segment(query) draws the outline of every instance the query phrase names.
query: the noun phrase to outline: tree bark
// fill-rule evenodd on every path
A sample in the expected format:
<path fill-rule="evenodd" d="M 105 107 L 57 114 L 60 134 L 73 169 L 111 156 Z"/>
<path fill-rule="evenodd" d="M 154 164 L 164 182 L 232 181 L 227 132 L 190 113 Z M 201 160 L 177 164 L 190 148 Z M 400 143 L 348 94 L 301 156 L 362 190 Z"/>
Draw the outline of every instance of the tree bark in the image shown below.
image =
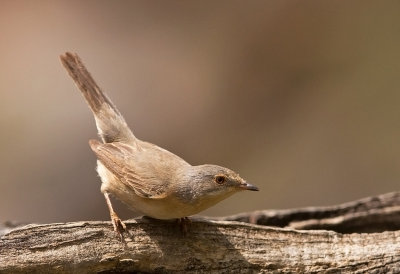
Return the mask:
<path fill-rule="evenodd" d="M 279 210 L 264 210 L 248 213 L 244 213 L 226 217 L 214 218 L 218 220 L 229 220 L 245 222 L 268 226 L 273 226 L 300 229 L 318 229 L 331 230 L 342 233 L 365 233 L 380 232 L 388 230 L 400 230 L 400 192 L 393 192 L 366 198 L 338 205 L 326 207 L 310 207 L 297 209 Z"/>
<path fill-rule="evenodd" d="M 226 217 L 230 221 L 193 218 L 189 233 L 184 237 L 175 221 L 161 221 L 144 218 L 126 221 L 127 231 L 123 241 L 114 233 L 110 222 L 82 222 L 36 225 L 31 225 L 15 228 L 0 238 L 0 273 L 33 272 L 37 273 L 134 272 L 181 272 L 248 273 L 256 272 L 328 273 L 400 273 L 400 209 L 400 192 L 360 200 L 334 207 L 313 208 L 273 211 L 263 211 Z M 321 228 L 333 227 L 337 230 L 351 231 L 352 235 L 324 230 L 298 230 L 291 228 L 269 227 L 261 224 L 275 222 L 280 219 L 279 225 L 288 227 Z M 375 233 L 354 233 L 357 227 L 364 231 L 370 231 L 372 226 Z M 259 224 L 251 224 L 232 220 L 252 221 Z"/>

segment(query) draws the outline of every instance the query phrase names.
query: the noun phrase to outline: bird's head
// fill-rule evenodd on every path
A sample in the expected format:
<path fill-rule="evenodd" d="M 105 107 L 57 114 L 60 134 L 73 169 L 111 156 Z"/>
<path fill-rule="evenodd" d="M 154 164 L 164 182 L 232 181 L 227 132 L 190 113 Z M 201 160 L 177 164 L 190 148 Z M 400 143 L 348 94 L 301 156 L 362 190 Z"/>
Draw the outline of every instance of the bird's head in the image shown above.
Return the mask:
<path fill-rule="evenodd" d="M 185 198 L 185 200 L 195 204 L 198 204 L 200 211 L 205 209 L 213 205 L 237 192 L 245 190 L 258 191 L 259 188 L 247 182 L 235 172 L 227 168 L 215 165 L 200 165 L 198 166 L 191 166 L 185 170 L 184 181 L 181 187 L 182 191 L 181 196 Z"/>

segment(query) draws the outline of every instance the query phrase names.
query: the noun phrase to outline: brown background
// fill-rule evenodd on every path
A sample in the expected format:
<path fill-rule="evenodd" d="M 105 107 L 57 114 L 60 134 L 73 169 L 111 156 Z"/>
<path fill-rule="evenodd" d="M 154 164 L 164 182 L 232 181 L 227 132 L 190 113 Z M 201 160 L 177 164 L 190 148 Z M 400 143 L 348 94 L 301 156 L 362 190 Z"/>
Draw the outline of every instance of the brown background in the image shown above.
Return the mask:
<path fill-rule="evenodd" d="M 66 51 L 78 52 L 100 85 L 107 91 L 139 138 L 155 143 L 174 152 L 193 164 L 214 163 L 230 167 L 261 188 L 260 192 L 241 193 L 204 212 L 205 215 L 223 215 L 258 209 L 294 207 L 335 204 L 366 196 L 397 190 L 400 179 L 400 28 L 400 1 L 277 1 L 0 1 L 0 221 L 9 220 L 44 222 L 108 219 L 108 211 L 99 189 L 100 184 L 95 172 L 95 158 L 87 143 L 88 139 L 96 137 L 94 120 L 81 96 L 60 64 L 57 56 Z M 133 217 L 132 213 L 119 204 L 118 211 L 123 218 Z"/>

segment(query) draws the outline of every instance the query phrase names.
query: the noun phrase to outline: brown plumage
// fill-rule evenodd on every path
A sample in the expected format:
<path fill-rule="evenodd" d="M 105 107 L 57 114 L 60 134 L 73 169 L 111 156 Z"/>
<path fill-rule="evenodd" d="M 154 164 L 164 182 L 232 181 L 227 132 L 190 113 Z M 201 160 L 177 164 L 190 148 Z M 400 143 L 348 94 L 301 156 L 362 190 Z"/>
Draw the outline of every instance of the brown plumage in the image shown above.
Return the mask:
<path fill-rule="evenodd" d="M 105 196 L 115 230 L 120 233 L 126 227 L 113 210 L 109 195 L 113 195 L 134 210 L 151 217 L 161 219 L 183 218 L 198 213 L 237 192 L 243 190 L 259 190 L 254 186 L 249 184 L 236 173 L 226 168 L 214 165 L 205 165 L 193 166 L 174 154 L 153 144 L 137 139 L 131 131 L 121 114 L 104 92 L 97 85 L 90 74 L 86 69 L 78 55 L 66 52 L 61 58 L 62 63 L 81 91 L 94 115 L 98 132 L 103 142 L 96 140 L 89 140 L 90 146 L 98 158 L 97 170 L 102 181 L 101 190 Z"/>

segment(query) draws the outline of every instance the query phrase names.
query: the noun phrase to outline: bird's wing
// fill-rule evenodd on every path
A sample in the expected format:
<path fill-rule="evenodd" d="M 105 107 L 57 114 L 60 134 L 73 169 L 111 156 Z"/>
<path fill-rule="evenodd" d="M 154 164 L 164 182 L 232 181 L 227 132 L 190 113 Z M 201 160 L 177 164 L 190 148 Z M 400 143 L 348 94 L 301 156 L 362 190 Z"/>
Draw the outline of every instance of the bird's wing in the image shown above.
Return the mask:
<path fill-rule="evenodd" d="M 135 156 L 139 153 L 138 149 L 126 144 L 118 142 L 108 143 L 103 144 L 97 140 L 90 140 L 89 143 L 92 149 L 95 153 L 102 164 L 120 180 L 124 184 L 134 190 L 135 194 L 144 198 L 159 199 L 165 197 L 166 195 L 167 182 L 156 176 L 156 172 L 153 172 L 153 165 L 149 162 L 141 162 Z"/>

